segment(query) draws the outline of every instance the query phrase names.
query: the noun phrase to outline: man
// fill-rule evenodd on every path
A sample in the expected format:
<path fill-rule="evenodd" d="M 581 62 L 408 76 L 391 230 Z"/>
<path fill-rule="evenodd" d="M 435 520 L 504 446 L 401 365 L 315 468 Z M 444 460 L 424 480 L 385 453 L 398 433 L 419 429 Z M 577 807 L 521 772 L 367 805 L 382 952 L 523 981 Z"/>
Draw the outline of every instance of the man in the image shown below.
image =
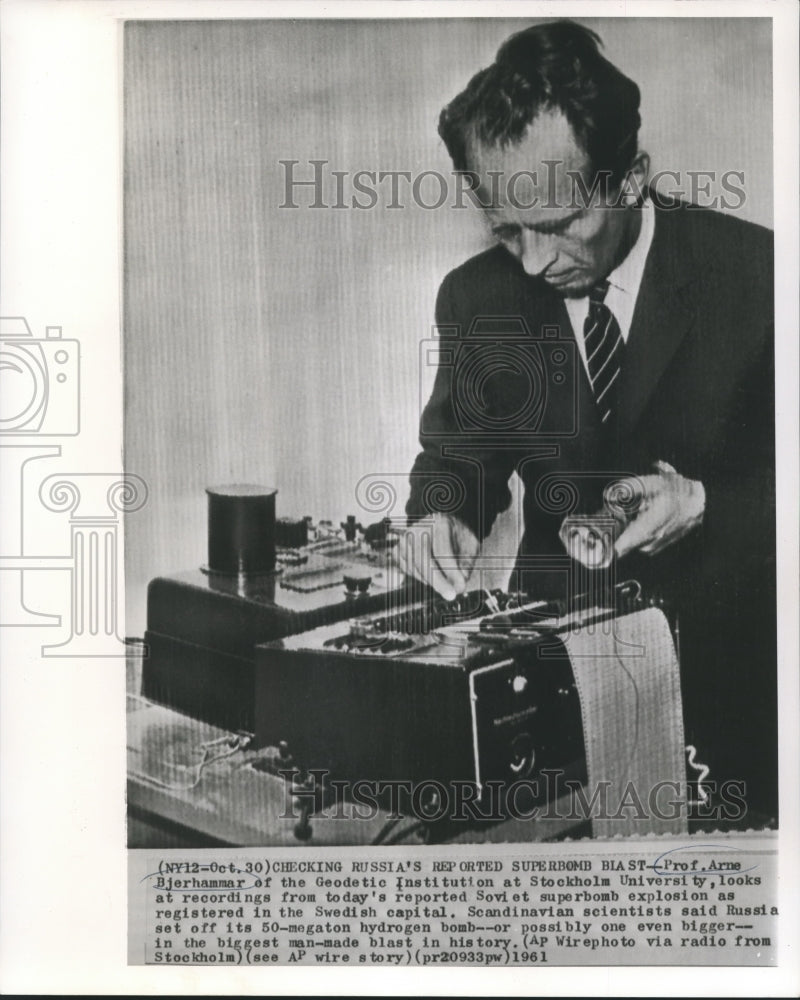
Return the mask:
<path fill-rule="evenodd" d="M 777 808 L 775 614 L 773 295 L 771 232 L 730 216 L 664 198 L 647 187 L 650 160 L 638 147 L 639 88 L 600 54 L 597 35 L 571 21 L 532 26 L 506 41 L 497 56 L 440 115 L 440 131 L 456 168 L 470 177 L 498 245 L 448 274 L 439 291 L 440 365 L 421 423 L 422 450 L 414 465 L 407 513 L 413 526 L 401 559 L 406 569 L 450 598 L 468 588 L 481 543 L 510 501 L 508 479 L 516 469 L 524 485 L 524 532 L 517 558 L 516 582 L 532 595 L 549 597 L 564 589 L 564 519 L 567 514 L 609 512 L 608 487 L 629 495 L 615 549 L 617 579 L 635 578 L 668 601 L 679 615 L 685 727 L 715 781 L 743 781 L 749 808 L 774 815 Z"/>

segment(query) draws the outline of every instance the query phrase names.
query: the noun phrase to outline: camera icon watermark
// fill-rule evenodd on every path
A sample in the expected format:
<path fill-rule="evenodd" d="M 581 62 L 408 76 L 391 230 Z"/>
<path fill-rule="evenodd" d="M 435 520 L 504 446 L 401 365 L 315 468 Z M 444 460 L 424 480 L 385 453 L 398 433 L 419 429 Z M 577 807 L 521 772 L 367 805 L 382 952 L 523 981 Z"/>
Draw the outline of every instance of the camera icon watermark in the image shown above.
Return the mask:
<path fill-rule="evenodd" d="M 0 628 L 69 626 L 69 634 L 60 641 L 39 647 L 43 657 L 131 656 L 130 648 L 121 634 L 123 579 L 120 525 L 122 516 L 140 509 L 147 502 L 148 485 L 139 477 L 129 473 L 72 471 L 36 476 L 40 461 L 61 458 L 62 448 L 52 437 L 74 437 L 80 434 L 80 342 L 76 339 L 64 339 L 61 326 L 47 326 L 44 338 L 35 338 L 25 317 L 1 317 L 0 326 L 0 448 L 3 470 L 4 516 L 0 526 L 0 585 L 3 597 L 0 612 Z M 54 614 L 38 610 L 36 594 L 41 593 L 42 573 L 69 572 L 70 585 L 68 614 Z M 58 545 L 41 513 L 69 513 L 69 534 L 65 545 Z M 38 479 L 38 497 L 33 484 Z"/>
<path fill-rule="evenodd" d="M 573 438 L 579 431 L 579 381 L 581 364 L 574 339 L 564 335 L 558 325 L 546 325 L 534 336 L 523 316 L 491 317 L 477 317 L 465 333 L 459 325 L 440 325 L 433 328 L 433 336 L 420 343 L 421 436 L 431 438 L 469 435 L 471 441 L 492 439 Z M 438 384 L 431 402 L 426 405 L 425 368 L 436 367 Z"/>
<path fill-rule="evenodd" d="M 1 317 L 0 322 L 0 435 L 31 436 L 73 436 L 79 433 L 80 426 L 79 341 L 72 339 L 62 339 L 62 327 L 47 326 L 44 338 L 35 338 L 24 317 Z"/>

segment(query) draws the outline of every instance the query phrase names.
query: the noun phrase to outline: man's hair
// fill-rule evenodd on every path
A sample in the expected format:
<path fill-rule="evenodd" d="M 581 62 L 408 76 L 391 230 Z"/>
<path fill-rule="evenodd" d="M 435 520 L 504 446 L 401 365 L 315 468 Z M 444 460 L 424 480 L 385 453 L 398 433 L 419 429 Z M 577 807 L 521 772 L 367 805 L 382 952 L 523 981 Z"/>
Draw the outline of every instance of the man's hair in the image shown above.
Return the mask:
<path fill-rule="evenodd" d="M 564 20 L 534 26 L 513 35 L 501 46 L 492 65 L 476 73 L 467 86 L 441 113 L 438 130 L 458 171 L 468 170 L 469 143 L 477 140 L 484 145 L 505 147 L 520 141 L 530 125 L 542 111 L 562 111 L 571 126 L 579 146 L 589 158 L 594 175 L 605 173 L 612 188 L 616 188 L 633 162 L 638 146 L 640 92 L 638 86 L 600 54 L 598 34 L 571 21 Z"/>

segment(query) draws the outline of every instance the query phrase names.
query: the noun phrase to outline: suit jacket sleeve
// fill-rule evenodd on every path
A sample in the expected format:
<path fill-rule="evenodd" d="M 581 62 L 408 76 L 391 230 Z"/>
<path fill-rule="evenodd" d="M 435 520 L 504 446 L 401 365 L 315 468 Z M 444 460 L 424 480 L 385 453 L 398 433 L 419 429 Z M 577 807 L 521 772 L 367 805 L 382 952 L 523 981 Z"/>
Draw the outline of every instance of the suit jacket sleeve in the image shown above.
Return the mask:
<path fill-rule="evenodd" d="M 516 464 L 513 451 L 481 444 L 481 439 L 464 426 L 462 401 L 454 389 L 454 375 L 463 339 L 469 328 L 459 310 L 457 282 L 451 273 L 443 282 L 437 298 L 436 323 L 443 335 L 440 340 L 440 359 L 433 389 L 420 421 L 420 442 L 422 449 L 415 460 L 410 476 L 410 495 L 406 510 L 409 520 L 415 520 L 439 511 L 452 514 L 469 527 L 481 541 L 488 535 L 498 514 L 510 506 L 511 498 L 508 482 Z"/>
<path fill-rule="evenodd" d="M 738 388 L 734 409 L 728 423 L 728 432 L 717 463 L 705 478 L 706 504 L 702 532 L 702 544 L 707 557 L 714 555 L 708 567 L 715 578 L 727 584 L 770 591 L 774 585 L 775 541 L 775 459 L 772 408 L 774 397 L 774 345 L 770 335 L 765 341 L 745 380 Z"/>
<path fill-rule="evenodd" d="M 724 391 L 715 395 L 715 405 L 696 430 L 698 438 L 707 424 L 719 424 L 698 474 L 706 489 L 706 507 L 699 541 L 704 565 L 701 577 L 711 584 L 716 594 L 744 608 L 743 594 L 758 592 L 769 601 L 774 591 L 775 539 L 775 469 L 773 281 L 771 233 L 742 226 L 748 252 L 739 254 L 749 265 L 740 283 L 744 291 L 727 288 L 728 311 L 723 303 L 716 307 L 722 319 L 716 339 L 716 366 L 705 369 L 710 378 L 723 376 Z M 705 394 L 698 392 L 700 399 L 711 392 L 707 383 Z"/>
<path fill-rule="evenodd" d="M 641 292 L 643 303 L 626 362 L 630 386 L 649 386 L 649 394 L 625 440 L 630 467 L 644 475 L 657 458 L 669 462 L 684 476 L 704 483 L 706 503 L 702 526 L 655 557 L 626 557 L 623 572 L 642 576 L 674 590 L 682 604 L 705 607 L 710 603 L 742 607 L 744 594 L 769 590 L 774 576 L 774 369 L 772 233 L 760 227 L 717 213 L 694 208 L 660 214 Z"/>

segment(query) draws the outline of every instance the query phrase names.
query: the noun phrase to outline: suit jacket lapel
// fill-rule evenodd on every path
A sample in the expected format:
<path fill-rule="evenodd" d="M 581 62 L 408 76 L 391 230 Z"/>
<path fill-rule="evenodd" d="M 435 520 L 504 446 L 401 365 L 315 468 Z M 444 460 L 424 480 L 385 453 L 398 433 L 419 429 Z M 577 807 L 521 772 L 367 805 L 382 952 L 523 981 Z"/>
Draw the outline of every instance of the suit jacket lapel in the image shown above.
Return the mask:
<path fill-rule="evenodd" d="M 636 303 L 622 371 L 618 423 L 623 432 L 632 429 L 640 418 L 659 381 L 685 336 L 692 327 L 696 310 L 695 284 L 699 276 L 694 264 L 691 245 L 687 241 L 686 227 L 683 223 L 684 207 L 670 210 L 656 209 L 656 227 Z"/>

